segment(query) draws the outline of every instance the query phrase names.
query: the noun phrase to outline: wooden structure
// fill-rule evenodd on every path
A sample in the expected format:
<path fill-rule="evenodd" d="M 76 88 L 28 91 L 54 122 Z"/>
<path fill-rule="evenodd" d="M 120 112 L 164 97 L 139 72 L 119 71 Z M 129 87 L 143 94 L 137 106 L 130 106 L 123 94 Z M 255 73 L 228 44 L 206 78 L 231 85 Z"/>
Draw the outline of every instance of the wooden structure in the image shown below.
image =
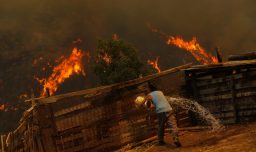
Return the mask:
<path fill-rule="evenodd" d="M 6 137 L 5 135 L 1 135 L 0 138 L 0 149 L 1 151 L 0 152 L 4 152 L 6 148 L 6 143 L 5 145 Z"/>
<path fill-rule="evenodd" d="M 228 56 L 228 60 L 231 61 L 247 60 L 252 60 L 256 59 L 256 51 L 252 51 L 254 52 L 245 53 L 237 55 L 232 55 Z"/>
<path fill-rule="evenodd" d="M 153 75 L 122 83 L 85 90 L 46 98 L 31 99 L 33 106 L 25 112 L 18 128 L 7 136 L 7 151 L 12 152 L 28 151 L 39 152 L 60 152 L 109 151 L 119 148 L 124 145 L 143 140 L 148 138 L 156 134 L 156 118 L 155 114 L 144 109 L 136 109 L 134 102 L 135 98 L 139 95 L 145 95 L 148 81 L 155 83 L 168 95 L 181 93 L 181 88 L 184 83 L 181 69 L 188 68 L 190 64 L 175 68 Z M 182 118 L 180 124 L 187 125 L 185 122 L 186 118 Z"/>
<path fill-rule="evenodd" d="M 206 65 L 196 66 L 189 68 L 185 70 L 186 80 L 186 88 L 187 96 L 193 98 L 197 101 L 202 105 L 207 108 L 218 118 L 225 124 L 236 123 L 248 121 L 256 120 L 256 60 L 246 60 L 242 61 L 233 61 L 211 65 Z"/>

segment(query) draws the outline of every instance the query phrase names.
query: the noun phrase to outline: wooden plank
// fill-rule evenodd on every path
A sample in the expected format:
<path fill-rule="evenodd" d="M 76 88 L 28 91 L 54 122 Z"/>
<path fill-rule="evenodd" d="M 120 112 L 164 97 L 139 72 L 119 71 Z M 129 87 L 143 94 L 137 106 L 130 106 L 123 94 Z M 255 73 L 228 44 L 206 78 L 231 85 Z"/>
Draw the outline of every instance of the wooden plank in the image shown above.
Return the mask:
<path fill-rule="evenodd" d="M 199 88 L 214 87 L 221 86 L 231 79 L 232 76 L 236 81 L 236 83 L 238 88 L 238 90 L 241 85 L 246 84 L 255 85 L 254 83 L 252 84 L 249 82 L 254 81 L 254 82 L 256 81 L 252 78 L 251 80 L 249 76 L 248 78 L 249 73 L 240 73 L 239 75 L 237 74 L 231 76 L 227 76 L 219 78 L 210 79 L 202 80 L 198 80 L 196 81 L 197 85 Z M 244 77 L 243 75 L 247 76 L 245 77 L 247 78 L 242 78 Z M 253 87 L 251 86 L 250 86 L 248 87 Z"/>
<path fill-rule="evenodd" d="M 208 110 L 212 113 L 223 113 L 229 111 L 234 111 L 234 107 L 231 103 L 230 105 L 231 102 L 227 104 L 221 104 L 217 105 L 209 103 L 206 103 L 202 104 L 202 106 L 207 107 Z"/>
<path fill-rule="evenodd" d="M 65 115 L 58 115 L 57 120 L 65 119 L 69 117 L 72 117 L 77 115 L 82 114 L 85 116 L 89 117 L 94 116 L 96 117 L 95 114 L 101 114 L 99 113 L 106 111 L 104 112 L 109 112 L 108 115 L 104 115 L 104 117 L 110 117 L 114 114 L 117 114 L 112 112 L 115 112 L 117 110 L 116 107 L 119 106 L 119 107 L 126 106 L 127 108 L 131 107 L 128 105 L 130 104 L 126 102 L 122 102 L 121 101 L 105 106 L 99 106 L 94 108 L 86 109 L 88 108 L 82 109 L 84 108 L 73 110 L 75 111 L 68 111 L 70 112 L 63 114 Z M 114 110 L 115 108 L 116 110 Z"/>
<path fill-rule="evenodd" d="M 131 108 L 132 104 L 135 107 L 134 103 L 132 102 L 125 102 L 121 100 L 117 100 L 117 101 L 104 105 L 100 104 L 101 105 L 90 107 L 92 106 L 78 106 L 77 108 L 73 109 L 71 109 L 67 108 L 65 112 L 62 112 L 58 114 L 56 114 L 57 119 L 66 118 L 70 116 L 78 114 L 84 112 L 88 112 L 88 113 L 92 112 L 96 110 L 100 111 L 104 111 L 108 109 L 112 109 L 108 112 L 113 112 L 113 108 L 115 108 L 117 110 L 116 106 L 117 107 L 122 107 Z M 128 101 L 130 99 L 126 100 Z M 102 102 L 104 102 L 103 100 Z M 89 113 L 88 115 L 90 115 Z"/>
<path fill-rule="evenodd" d="M 42 142 L 44 147 L 43 147 L 45 151 L 57 152 L 55 151 L 57 150 L 55 146 L 56 146 L 54 142 L 52 137 L 55 136 L 56 136 L 56 128 L 55 124 L 51 118 L 52 116 L 52 112 L 51 114 L 50 109 L 48 105 L 40 105 L 38 106 L 37 106 L 34 112 L 34 119 L 35 117 L 38 121 L 38 124 L 36 124 L 40 126 L 40 133 Z"/>
<path fill-rule="evenodd" d="M 201 96 L 200 95 L 199 101 L 206 102 L 218 101 L 223 100 L 231 100 L 232 98 L 232 94 L 230 93 L 225 93 L 227 94 L 217 95 Z M 254 97 L 256 96 L 256 92 L 251 92 L 247 91 L 249 92 L 237 92 L 236 94 L 236 98 L 250 97 Z"/>
<path fill-rule="evenodd" d="M 235 85 L 236 90 L 237 89 L 252 88 L 256 88 L 256 80 L 252 81 L 237 82 Z"/>
<path fill-rule="evenodd" d="M 214 117 L 215 116 L 220 119 L 227 118 L 231 117 L 234 118 L 236 117 L 236 113 L 233 111 L 227 111 L 219 113 L 214 113 Z"/>
<path fill-rule="evenodd" d="M 82 109 L 86 109 L 91 105 L 90 102 L 86 102 L 86 101 L 80 104 L 76 105 L 75 105 L 71 107 L 63 109 L 54 113 L 55 118 L 56 117 L 60 117 L 58 116 L 64 115 L 68 113 L 70 113 L 77 110 Z"/>
<path fill-rule="evenodd" d="M 225 80 L 229 80 L 233 77 L 234 79 L 238 79 L 238 80 L 243 78 L 244 76 L 244 74 L 242 73 L 238 73 L 231 75 L 230 74 L 228 75 L 224 73 L 225 75 L 223 76 L 213 77 L 213 74 L 207 75 L 203 77 L 195 77 L 197 81 L 197 82 L 200 86 L 202 82 L 202 84 L 205 82 L 210 81 L 212 83 L 217 83 L 218 81 L 222 81 L 224 82 Z M 214 74 L 216 74 L 215 72 Z"/>
<path fill-rule="evenodd" d="M 221 86 L 213 88 L 201 89 L 198 91 L 200 95 L 201 95 L 216 94 L 224 92 L 228 92 L 231 91 L 230 86 Z"/>
<path fill-rule="evenodd" d="M 239 116 L 241 117 L 245 116 L 256 115 L 256 109 L 244 109 L 239 111 Z"/>
<path fill-rule="evenodd" d="M 0 144 L 1 148 L 1 151 L 4 152 L 5 152 L 5 145 L 6 147 L 5 142 L 5 135 L 1 135 L 1 146 Z"/>
<path fill-rule="evenodd" d="M 224 100 L 231 99 L 232 98 L 232 94 L 230 93 L 228 94 L 219 95 L 213 96 L 215 95 L 206 97 L 200 97 L 199 100 L 202 101 L 207 102 L 211 101 Z"/>
<path fill-rule="evenodd" d="M 210 86 L 214 84 L 222 85 L 221 84 L 228 81 L 228 78 L 224 77 L 225 78 L 221 77 L 219 78 L 217 78 L 213 79 L 215 78 L 197 80 L 196 86 L 197 85 L 199 87 L 206 86 Z"/>
<path fill-rule="evenodd" d="M 237 92 L 235 87 L 235 83 L 236 83 L 234 78 L 232 78 L 231 81 L 231 86 L 230 84 L 231 89 L 232 99 L 231 98 L 232 102 L 233 106 L 234 106 L 235 118 L 237 120 L 235 120 L 237 124 L 239 122 L 238 115 L 238 108 L 236 98 L 236 92 Z"/>
<path fill-rule="evenodd" d="M 256 115 L 248 115 L 250 116 L 246 116 L 240 117 L 240 121 L 241 123 L 246 122 L 255 121 L 256 119 Z"/>
<path fill-rule="evenodd" d="M 246 97 L 255 97 L 256 96 L 256 92 L 253 92 L 249 91 L 247 92 L 238 92 L 236 95 L 237 98 Z"/>
<path fill-rule="evenodd" d="M 224 124 L 234 124 L 236 122 L 235 119 L 236 118 L 232 118 L 230 119 L 225 119 L 221 120 L 221 123 Z"/>
<path fill-rule="evenodd" d="M 256 59 L 256 52 L 248 52 L 250 53 L 245 53 L 237 55 L 229 55 L 228 57 L 228 61 L 232 61 L 247 60 L 251 60 Z"/>
<path fill-rule="evenodd" d="M 256 60 L 250 60 L 248 61 L 232 61 L 226 62 L 215 64 L 202 65 L 192 66 L 191 68 L 187 68 L 186 71 L 197 71 L 204 70 L 202 71 L 208 70 L 212 70 L 218 68 L 231 68 L 239 66 L 240 67 L 249 67 L 254 66 L 255 68 L 256 64 Z"/>
<path fill-rule="evenodd" d="M 237 109 L 241 110 L 252 109 L 256 109 L 256 104 L 251 105 L 253 104 L 245 104 L 247 105 L 242 104 L 244 105 L 239 105 L 239 108 Z"/>

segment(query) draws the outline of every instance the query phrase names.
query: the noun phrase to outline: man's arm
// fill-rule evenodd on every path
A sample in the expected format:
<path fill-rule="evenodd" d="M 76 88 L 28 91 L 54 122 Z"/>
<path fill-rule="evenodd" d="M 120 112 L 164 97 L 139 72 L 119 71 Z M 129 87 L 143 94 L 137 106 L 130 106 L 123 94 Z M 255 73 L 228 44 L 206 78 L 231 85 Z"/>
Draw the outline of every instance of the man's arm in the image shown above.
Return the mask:
<path fill-rule="evenodd" d="M 145 101 L 146 99 L 145 106 L 149 109 L 154 109 L 155 106 L 152 104 L 152 96 L 151 95 L 147 95 Z"/>

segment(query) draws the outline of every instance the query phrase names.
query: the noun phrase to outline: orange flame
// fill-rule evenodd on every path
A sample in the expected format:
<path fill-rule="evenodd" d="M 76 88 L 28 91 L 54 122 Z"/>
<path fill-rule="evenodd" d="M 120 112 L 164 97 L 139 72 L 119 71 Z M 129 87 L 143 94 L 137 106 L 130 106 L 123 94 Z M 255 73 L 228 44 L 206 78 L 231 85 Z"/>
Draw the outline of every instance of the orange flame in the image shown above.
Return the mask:
<path fill-rule="evenodd" d="M 71 43 L 76 44 L 81 44 L 82 43 L 82 39 L 78 38 Z"/>
<path fill-rule="evenodd" d="M 148 60 L 148 62 L 147 60 L 148 64 L 152 65 L 152 66 L 156 71 L 157 69 L 158 74 L 159 72 L 160 74 L 161 70 L 158 64 L 159 58 L 158 56 L 155 61 Z"/>
<path fill-rule="evenodd" d="M 112 57 L 110 56 L 106 53 L 103 54 L 105 55 L 99 55 L 97 61 L 102 60 L 108 65 L 112 63 Z"/>
<path fill-rule="evenodd" d="M 204 64 L 218 63 L 218 61 L 216 57 L 212 55 L 207 53 L 200 45 L 197 41 L 196 37 L 193 37 L 191 41 L 186 41 L 182 39 L 183 38 L 179 36 L 177 37 L 170 36 L 168 40 L 165 42 L 169 45 L 174 45 L 182 49 L 184 49 L 189 52 L 194 56 L 196 60 Z"/>
<path fill-rule="evenodd" d="M 0 111 L 5 111 L 5 105 L 3 104 L 1 105 L 0 106 Z"/>
<path fill-rule="evenodd" d="M 165 33 L 161 31 L 155 27 L 150 24 L 148 24 L 148 26 L 151 30 L 153 32 L 158 33 L 165 39 L 167 39 L 166 43 L 169 45 L 174 45 L 182 49 L 184 49 L 192 54 L 196 60 L 203 64 L 207 64 L 218 63 L 218 61 L 216 57 L 206 52 L 200 45 L 197 41 L 196 37 L 193 37 L 191 41 L 187 41 L 183 40 L 183 38 L 179 36 L 175 37 L 173 36 L 169 36 Z"/>
<path fill-rule="evenodd" d="M 43 57 L 39 57 L 38 59 L 34 59 L 32 63 L 33 66 L 37 65 L 39 61 L 42 61 L 43 59 Z"/>
<path fill-rule="evenodd" d="M 119 39 L 119 37 L 116 33 L 112 35 L 112 39 L 115 41 L 118 41 Z"/>
<path fill-rule="evenodd" d="M 82 51 L 76 48 L 75 47 L 72 51 L 72 53 L 68 58 L 64 58 L 61 63 L 60 63 L 56 66 L 53 69 L 53 73 L 46 79 L 47 78 L 42 79 L 34 78 L 41 84 L 43 84 L 43 89 L 41 93 L 41 96 L 46 96 L 47 94 L 47 89 L 49 89 L 50 96 L 51 95 L 53 95 L 57 90 L 59 85 L 61 84 L 68 78 L 72 75 L 75 74 L 81 74 L 85 76 L 86 74 L 83 68 L 82 62 L 82 58 L 84 55 Z"/>

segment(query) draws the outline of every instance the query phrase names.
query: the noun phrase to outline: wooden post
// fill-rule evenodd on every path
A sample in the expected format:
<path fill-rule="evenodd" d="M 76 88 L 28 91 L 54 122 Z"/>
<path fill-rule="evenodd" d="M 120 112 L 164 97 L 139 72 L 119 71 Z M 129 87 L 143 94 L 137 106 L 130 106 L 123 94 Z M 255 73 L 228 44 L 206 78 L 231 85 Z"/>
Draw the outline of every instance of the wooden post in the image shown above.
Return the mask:
<path fill-rule="evenodd" d="M 238 109 L 236 101 L 236 93 L 235 84 L 235 80 L 233 76 L 231 78 L 231 89 L 232 99 L 232 103 L 234 108 L 235 118 L 235 123 L 238 123 L 239 122 L 238 113 Z M 234 72 L 236 71 L 233 71 L 233 74 L 236 74 Z"/>
<path fill-rule="evenodd" d="M 35 96 L 33 89 L 31 89 L 31 105 L 34 106 L 36 105 Z"/>
<path fill-rule="evenodd" d="M 190 77 L 190 83 L 193 95 L 193 97 L 192 97 L 195 101 L 199 102 L 199 93 L 197 88 L 196 81 L 195 72 L 191 73 L 190 72 L 188 76 Z M 196 119 L 198 119 L 196 114 L 192 112 L 190 112 L 190 114 L 189 114 L 191 119 L 191 123 L 194 125 L 198 125 L 198 120 Z"/>
<path fill-rule="evenodd" d="M 55 142 L 56 130 L 55 125 L 52 118 L 53 117 L 52 114 L 51 110 L 49 107 L 49 105 L 40 105 L 35 108 L 35 116 L 38 122 L 39 130 L 40 128 L 40 133 L 38 133 L 42 136 L 39 136 L 41 140 L 42 146 L 44 147 L 42 147 L 45 152 L 55 152 L 57 151 Z"/>
<path fill-rule="evenodd" d="M 5 141 L 4 140 L 5 136 L 3 135 L 1 135 L 1 152 L 5 152 Z"/>
<path fill-rule="evenodd" d="M 222 63 L 223 61 L 221 55 L 219 51 L 219 48 L 218 47 L 215 49 L 217 57 L 219 63 Z"/>
<path fill-rule="evenodd" d="M 50 92 L 49 88 L 46 88 L 47 96 L 48 97 L 50 97 Z"/>

